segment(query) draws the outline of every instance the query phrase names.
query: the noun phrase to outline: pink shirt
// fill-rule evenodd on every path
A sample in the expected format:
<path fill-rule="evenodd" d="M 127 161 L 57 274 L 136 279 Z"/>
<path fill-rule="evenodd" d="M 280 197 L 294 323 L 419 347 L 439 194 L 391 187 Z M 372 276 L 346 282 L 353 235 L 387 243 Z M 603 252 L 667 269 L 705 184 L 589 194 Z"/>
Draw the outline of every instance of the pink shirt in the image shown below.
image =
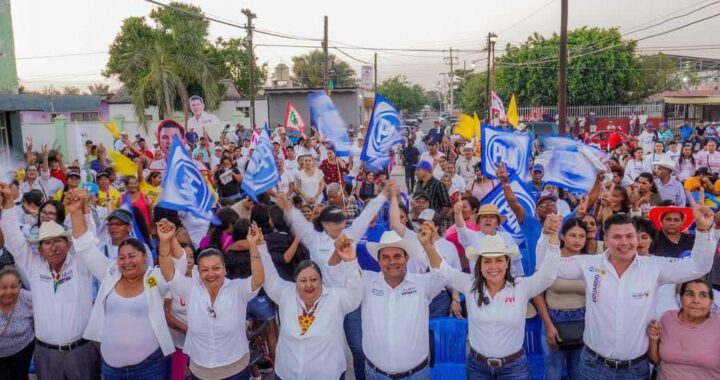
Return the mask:
<path fill-rule="evenodd" d="M 669 310 L 664 313 L 660 319 L 661 333 L 661 339 L 659 348 L 661 360 L 659 380 L 719 379 L 720 379 L 720 315 L 712 314 L 708 320 L 699 325 L 691 325 L 681 322 L 678 317 L 678 310 Z"/>

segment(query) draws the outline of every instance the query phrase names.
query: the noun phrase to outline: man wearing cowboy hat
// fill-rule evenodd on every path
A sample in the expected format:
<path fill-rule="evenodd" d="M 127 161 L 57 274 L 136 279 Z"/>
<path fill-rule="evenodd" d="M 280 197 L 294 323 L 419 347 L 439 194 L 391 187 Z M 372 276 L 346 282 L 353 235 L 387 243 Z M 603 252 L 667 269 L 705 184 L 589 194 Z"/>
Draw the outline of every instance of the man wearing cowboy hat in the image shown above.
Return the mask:
<path fill-rule="evenodd" d="M 660 256 L 678 258 L 684 252 L 691 250 L 695 242 L 695 236 L 685 233 L 688 228 L 692 225 L 693 221 L 692 209 L 684 207 L 670 206 L 665 207 L 655 207 L 650 210 L 649 218 L 657 230 L 661 232 L 651 245 L 650 250 L 653 255 Z"/>
<path fill-rule="evenodd" d="M 474 169 L 475 165 L 479 162 L 478 158 L 474 157 L 473 153 L 474 151 L 474 147 L 472 143 L 469 142 L 463 147 L 462 156 L 458 157 L 455 163 L 455 167 L 456 171 L 465 181 L 468 184 L 472 183 L 475 179 L 476 174 Z M 460 189 L 464 191 L 466 189 Z"/>
<path fill-rule="evenodd" d="M 0 183 L 0 191 L 3 209 L 0 227 L 6 240 L 6 246 L 13 254 L 17 265 L 28 273 L 30 281 L 33 302 L 34 324 L 36 339 L 34 358 L 38 376 L 41 380 L 89 380 L 100 379 L 100 360 L 98 347 L 81 337 L 89 321 L 93 299 L 93 277 L 85 264 L 75 255 L 69 255 L 72 245 L 69 238 L 70 232 L 54 221 L 44 222 L 40 227 L 37 242 L 39 255 L 33 253 L 30 242 L 26 241 L 20 232 L 11 192 L 8 184 Z"/>
<path fill-rule="evenodd" d="M 665 157 L 655 164 L 657 175 L 655 182 L 659 194 L 663 200 L 671 200 L 677 206 L 684 207 L 687 201 L 684 188 L 679 181 L 670 175 L 676 170 L 676 163 L 665 156 Z"/>
<path fill-rule="evenodd" d="M 432 299 L 444 289 L 446 282 L 436 271 L 424 273 L 408 273 L 408 262 L 412 256 L 423 254 L 417 250 L 417 244 L 412 244 L 408 237 L 402 238 L 394 231 L 386 231 L 378 243 L 368 243 L 367 248 L 372 257 L 378 261 L 381 272 L 363 271 L 364 292 L 362 306 L 363 351 L 366 357 L 366 376 L 370 379 L 384 378 L 401 379 L 429 378 L 427 343 L 429 339 L 428 325 L 429 321 L 429 306 Z"/>

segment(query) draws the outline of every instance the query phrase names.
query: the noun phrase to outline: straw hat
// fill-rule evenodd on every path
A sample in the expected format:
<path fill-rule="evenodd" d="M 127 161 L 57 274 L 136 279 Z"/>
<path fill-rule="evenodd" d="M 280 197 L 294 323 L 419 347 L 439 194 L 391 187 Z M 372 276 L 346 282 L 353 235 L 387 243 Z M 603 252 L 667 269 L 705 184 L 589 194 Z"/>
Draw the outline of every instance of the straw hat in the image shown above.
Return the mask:
<path fill-rule="evenodd" d="M 405 251 L 410 257 L 415 253 L 413 247 L 418 245 L 413 245 L 410 240 L 399 236 L 395 231 L 389 230 L 391 231 L 385 231 L 381 237 L 379 242 L 368 242 L 367 247 L 368 251 L 375 260 L 378 261 L 379 251 L 389 247 L 399 248 Z"/>
<path fill-rule="evenodd" d="M 480 247 L 467 247 L 465 250 L 465 255 L 469 261 L 477 261 L 481 256 L 490 257 L 508 256 L 512 260 L 516 259 L 519 255 L 519 251 L 506 244 L 503 238 L 496 234 L 497 235 L 487 235 L 481 239 Z"/>
<path fill-rule="evenodd" d="M 480 207 L 477 213 L 478 216 L 487 215 L 492 215 L 497 216 L 499 220 L 498 224 L 500 224 L 504 223 L 507 218 L 505 215 L 501 215 L 498 208 L 495 204 L 485 204 Z"/>
<path fill-rule="evenodd" d="M 45 240 L 53 239 L 59 237 L 71 237 L 71 231 L 66 231 L 64 227 L 54 221 L 48 221 L 42 223 L 39 230 L 38 238 L 33 240 L 27 240 L 31 243 L 39 243 Z"/>

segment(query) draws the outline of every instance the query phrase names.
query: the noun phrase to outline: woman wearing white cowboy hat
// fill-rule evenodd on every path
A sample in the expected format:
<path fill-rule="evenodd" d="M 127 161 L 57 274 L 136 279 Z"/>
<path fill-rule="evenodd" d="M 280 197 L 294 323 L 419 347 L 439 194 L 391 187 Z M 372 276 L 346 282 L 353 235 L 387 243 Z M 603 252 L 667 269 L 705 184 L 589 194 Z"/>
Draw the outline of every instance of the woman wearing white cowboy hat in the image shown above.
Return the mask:
<path fill-rule="evenodd" d="M 438 269 L 442 275 L 450 280 L 452 287 L 466 293 L 469 325 L 469 337 L 471 349 L 466 366 L 467 378 L 472 380 L 508 378 L 517 379 L 530 379 L 531 375 L 527 359 L 523 350 L 524 330 L 528 301 L 549 287 L 556 278 L 556 270 L 560 256 L 559 241 L 556 235 L 551 237 L 551 243 L 547 248 L 547 260 L 534 275 L 528 277 L 514 278 L 509 270 L 511 260 L 518 253 L 512 252 L 502 238 L 496 235 L 485 237 L 478 248 L 470 248 L 465 252 L 469 259 L 477 261 L 474 275 L 460 272 L 451 268 L 445 264 L 431 243 L 432 225 L 427 222 L 422 226 L 419 238 L 427 254 L 432 267 Z M 552 213 L 546 219 L 546 223 L 558 229 L 561 222 L 560 217 Z"/>

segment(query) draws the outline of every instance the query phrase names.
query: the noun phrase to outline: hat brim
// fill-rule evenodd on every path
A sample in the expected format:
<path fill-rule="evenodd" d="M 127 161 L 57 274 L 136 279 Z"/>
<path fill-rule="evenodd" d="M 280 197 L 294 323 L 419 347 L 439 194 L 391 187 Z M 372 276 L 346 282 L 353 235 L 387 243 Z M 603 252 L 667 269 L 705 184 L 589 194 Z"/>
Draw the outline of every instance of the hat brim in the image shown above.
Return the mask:
<path fill-rule="evenodd" d="M 60 237 L 70 238 L 72 235 L 71 231 L 66 231 L 58 235 L 48 236 L 36 239 L 28 239 L 27 241 L 30 243 L 34 244 L 38 244 L 43 241 Z"/>
<path fill-rule="evenodd" d="M 674 172 L 676 170 L 676 166 L 674 165 L 671 166 L 671 165 L 663 163 L 657 163 L 659 164 L 654 164 L 654 166 L 659 167 L 661 167 L 669 170 L 672 172 Z"/>
<path fill-rule="evenodd" d="M 507 220 L 507 216 L 501 214 L 489 213 L 478 213 L 477 216 L 485 216 L 489 215 L 496 216 L 499 220 L 498 224 L 502 224 Z"/>
<path fill-rule="evenodd" d="M 681 213 L 683 216 L 683 225 L 681 228 L 681 232 L 685 232 L 692 224 L 694 222 L 694 218 L 693 213 L 691 208 L 686 207 L 668 206 L 662 207 L 655 207 L 651 208 L 649 213 L 648 218 L 653 224 L 658 231 L 662 231 L 662 226 L 661 221 L 664 215 L 668 213 L 673 212 Z"/>
<path fill-rule="evenodd" d="M 484 257 L 500 257 L 505 256 L 509 257 L 510 261 L 516 260 L 519 256 L 519 250 L 513 250 L 510 252 L 486 252 L 480 253 L 478 248 L 472 247 L 466 247 L 465 252 L 466 258 L 471 262 L 476 262 L 479 258 Z"/>
<path fill-rule="evenodd" d="M 380 251 L 385 248 L 399 248 L 406 252 L 408 257 L 412 257 L 417 254 L 416 250 L 417 246 L 412 243 L 406 233 L 406 236 L 399 241 L 395 242 L 388 243 L 370 242 L 367 243 L 367 248 L 369 253 L 375 260 L 379 262 L 378 256 Z"/>

